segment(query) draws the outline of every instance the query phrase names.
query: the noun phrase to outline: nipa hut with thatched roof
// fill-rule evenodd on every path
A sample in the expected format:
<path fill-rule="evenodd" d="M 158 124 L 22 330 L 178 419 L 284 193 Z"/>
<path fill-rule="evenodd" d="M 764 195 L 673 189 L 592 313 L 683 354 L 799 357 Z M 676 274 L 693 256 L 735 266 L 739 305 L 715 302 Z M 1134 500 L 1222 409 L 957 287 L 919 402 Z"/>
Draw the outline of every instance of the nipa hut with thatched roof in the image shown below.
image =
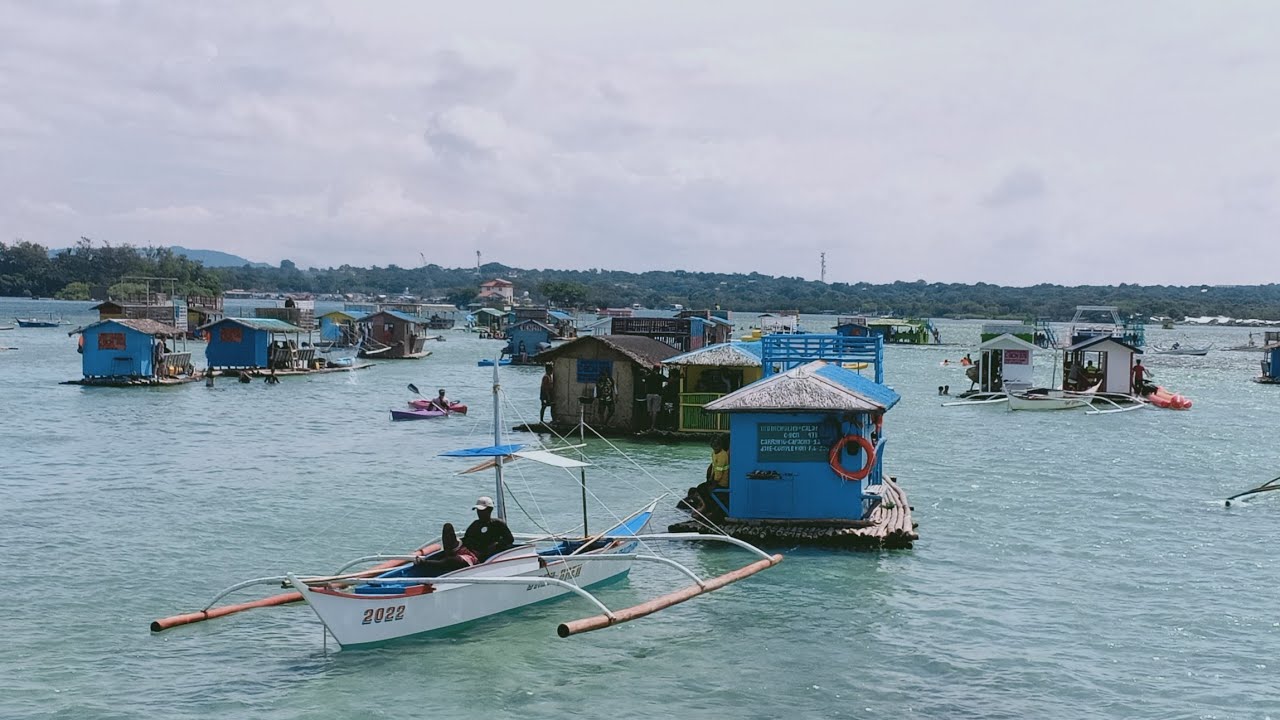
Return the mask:
<path fill-rule="evenodd" d="M 535 356 L 537 362 L 553 364 L 553 387 L 552 426 L 570 427 L 577 424 L 581 411 L 585 410 L 585 421 L 598 428 L 619 431 L 637 431 L 649 428 L 650 422 L 646 399 L 650 394 L 661 394 L 663 361 L 679 353 L 674 347 L 648 337 L 619 335 L 584 336 Z"/>
<path fill-rule="evenodd" d="M 723 432 L 728 430 L 728 416 L 717 413 L 708 413 L 703 409 L 706 404 L 761 379 L 763 375 L 761 341 L 724 343 L 712 345 L 667 359 L 663 364 L 668 368 L 669 377 L 676 382 L 679 390 L 676 412 L 677 428 L 680 432 L 701 433 Z"/>

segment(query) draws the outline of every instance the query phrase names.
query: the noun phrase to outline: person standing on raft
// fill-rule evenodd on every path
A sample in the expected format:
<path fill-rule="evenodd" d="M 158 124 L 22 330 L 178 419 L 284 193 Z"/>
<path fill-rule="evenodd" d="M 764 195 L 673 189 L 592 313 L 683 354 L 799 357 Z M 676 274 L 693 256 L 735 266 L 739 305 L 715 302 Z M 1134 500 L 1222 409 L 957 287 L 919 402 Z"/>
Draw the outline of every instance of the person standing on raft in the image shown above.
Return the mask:
<path fill-rule="evenodd" d="M 1150 375 L 1149 370 L 1142 365 L 1142 361 L 1137 359 L 1131 371 L 1131 379 L 1132 393 L 1136 395 L 1146 395 L 1149 387 L 1145 381 Z"/>

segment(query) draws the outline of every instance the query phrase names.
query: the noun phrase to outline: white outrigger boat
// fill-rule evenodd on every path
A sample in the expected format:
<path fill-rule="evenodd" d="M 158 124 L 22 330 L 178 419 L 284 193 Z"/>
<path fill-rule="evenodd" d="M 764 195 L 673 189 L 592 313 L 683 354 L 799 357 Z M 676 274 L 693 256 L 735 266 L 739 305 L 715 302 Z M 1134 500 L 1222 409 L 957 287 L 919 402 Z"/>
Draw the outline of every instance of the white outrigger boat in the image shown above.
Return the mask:
<path fill-rule="evenodd" d="M 719 588 L 773 566 L 782 560 L 781 554 L 770 555 L 745 541 L 722 534 L 645 532 L 660 496 L 595 536 L 587 533 L 585 462 L 560 454 L 584 445 L 571 445 L 550 450 L 525 450 L 522 444 L 501 444 L 500 386 L 496 364 L 494 370 L 495 445 L 449 452 L 446 456 L 486 459 L 466 472 L 493 467 L 495 474 L 496 517 L 505 519 L 503 463 L 520 458 L 559 468 L 582 471 L 583 519 L 581 535 L 515 535 L 516 545 L 500 551 L 476 564 L 432 577 L 427 561 L 443 553 L 439 540 L 413 552 L 397 555 L 370 555 L 350 561 L 332 575 L 289 574 L 247 580 L 224 589 L 202 610 L 152 622 L 152 632 L 253 608 L 304 601 L 316 614 L 328 634 L 344 647 L 367 645 L 447 628 L 571 594 L 586 600 L 598 614 L 559 625 L 557 633 L 564 637 L 633 620 Z M 635 562 L 648 562 L 671 568 L 692 580 L 694 584 L 626 609 L 611 610 L 589 589 L 626 576 Z M 680 563 L 652 551 L 655 542 L 711 540 L 736 545 L 758 556 L 758 560 L 716 578 L 704 579 Z M 226 595 L 257 585 L 285 585 L 294 591 L 239 605 L 215 607 Z M 381 564 L 360 572 L 351 569 L 376 562 Z"/>

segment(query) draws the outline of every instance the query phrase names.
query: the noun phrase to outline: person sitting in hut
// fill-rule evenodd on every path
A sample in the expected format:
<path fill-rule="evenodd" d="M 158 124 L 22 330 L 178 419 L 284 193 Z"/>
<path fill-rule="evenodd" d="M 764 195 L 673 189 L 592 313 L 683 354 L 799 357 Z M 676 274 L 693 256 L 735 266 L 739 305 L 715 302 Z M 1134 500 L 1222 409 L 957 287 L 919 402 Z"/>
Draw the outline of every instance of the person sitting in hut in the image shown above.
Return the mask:
<path fill-rule="evenodd" d="M 484 561 L 493 555 L 514 545 L 514 539 L 510 530 L 503 520 L 493 517 L 494 502 L 489 496 L 481 496 L 473 507 L 477 514 L 477 520 L 473 521 L 467 529 L 462 540 L 463 545 L 471 550 L 480 561 Z"/>
<path fill-rule="evenodd" d="M 545 413 L 548 408 L 552 408 L 554 401 L 554 384 L 553 365 L 549 363 L 545 367 L 545 373 L 541 380 L 540 391 L 540 400 L 541 404 L 539 421 L 541 423 L 545 422 Z"/>
<path fill-rule="evenodd" d="M 1092 387 L 1098 384 L 1102 379 L 1102 373 L 1101 368 L 1095 366 L 1093 360 L 1088 360 L 1083 371 L 1087 387 Z"/>
<path fill-rule="evenodd" d="M 428 556 L 419 557 L 414 560 L 415 576 L 422 577 L 437 577 L 444 574 L 477 564 L 479 561 L 476 554 L 459 541 L 454 526 L 450 523 L 445 523 L 442 528 L 441 541 L 441 551 Z"/>
<path fill-rule="evenodd" d="M 1071 390 L 1077 390 L 1082 389 L 1085 380 L 1081 365 L 1077 362 L 1073 362 L 1068 373 L 1068 384 L 1066 389 Z"/>

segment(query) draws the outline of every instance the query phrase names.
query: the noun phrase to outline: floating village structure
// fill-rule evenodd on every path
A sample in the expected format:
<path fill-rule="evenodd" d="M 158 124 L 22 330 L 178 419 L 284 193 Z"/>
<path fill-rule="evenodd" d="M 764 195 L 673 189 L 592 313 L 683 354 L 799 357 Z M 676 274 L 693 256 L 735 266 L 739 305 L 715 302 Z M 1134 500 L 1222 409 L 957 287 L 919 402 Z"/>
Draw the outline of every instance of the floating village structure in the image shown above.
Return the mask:
<path fill-rule="evenodd" d="M 537 354 L 550 349 L 553 341 L 560 338 L 555 329 L 544 323 L 534 319 L 525 319 L 517 322 L 509 327 L 506 334 L 508 341 L 503 353 L 511 358 L 511 364 L 526 365 L 538 364 L 534 359 Z"/>
<path fill-rule="evenodd" d="M 80 346 L 83 378 L 66 384 L 109 386 L 148 386 L 181 384 L 196 379 L 191 362 L 191 353 L 176 347 L 186 333 L 173 326 L 150 319 L 115 318 L 99 321 L 76 331 L 81 334 Z"/>
<path fill-rule="evenodd" d="M 864 316 L 840 317 L 835 327 L 837 334 L 854 337 L 873 335 L 881 337 L 888 344 L 911 344 L 922 345 L 941 342 L 940 333 L 929 320 L 885 318 L 868 318 Z"/>
<path fill-rule="evenodd" d="M 1262 384 L 1280 384 L 1280 341 L 1267 337 L 1271 341 L 1261 346 L 1264 354 L 1261 363 L 1261 374 L 1255 378 L 1255 382 Z M 1268 337 L 1274 334 L 1272 332 L 1268 332 Z"/>
<path fill-rule="evenodd" d="M 1069 334 L 1071 347 L 1087 340 L 1098 337 L 1108 337 L 1113 338 L 1139 349 L 1145 346 L 1145 327 L 1140 317 L 1134 316 L 1122 318 L 1117 306 L 1100 306 L 1082 305 L 1076 307 L 1072 320 Z"/>
<path fill-rule="evenodd" d="M 983 326 L 978 362 L 966 370 L 967 377 L 975 386 L 970 389 L 978 393 L 998 393 L 1008 391 L 1020 391 L 1030 389 L 1034 383 L 1034 352 L 1038 349 L 1034 343 L 1035 331 L 1033 326 L 1012 324 L 989 324 Z"/>
<path fill-rule="evenodd" d="M 729 416 L 721 413 L 706 412 L 704 405 L 763 378 L 761 341 L 750 341 L 715 344 L 667 359 L 662 364 L 668 368 L 670 381 L 674 382 L 679 394 L 675 397 L 676 431 L 683 433 L 714 433 L 728 431 Z"/>
<path fill-rule="evenodd" d="M 152 320 L 179 329 L 187 337 L 193 336 L 199 327 L 224 317 L 223 297 L 219 295 L 210 296 L 194 294 L 183 296 L 152 289 L 153 283 L 169 283 L 171 287 L 177 282 L 174 278 L 128 277 L 123 281 L 140 285 L 145 288 L 142 292 L 117 298 L 111 298 L 89 308 L 98 312 L 99 320 L 119 319 Z"/>
<path fill-rule="evenodd" d="M 371 367 L 373 363 L 331 362 L 316 357 L 316 347 L 305 344 L 302 338 L 307 332 L 282 320 L 271 318 L 244 318 L 228 317 L 201 328 L 207 337 L 206 360 L 209 371 L 259 376 L 266 375 L 289 376 L 350 371 Z"/>
<path fill-rule="evenodd" d="M 709 517 L 720 530 L 742 539 L 770 544 L 802 542 L 843 548 L 907 548 L 918 538 L 904 491 L 882 469 L 886 441 L 883 429 L 884 416 L 899 400 L 898 394 L 882 382 L 883 339 L 879 337 L 845 337 L 832 335 L 768 336 L 761 341 L 764 378 L 707 404 L 705 410 L 729 414 L 728 487 L 709 490 L 711 505 L 687 521 L 670 526 L 672 532 L 707 532 Z M 874 379 L 844 368 L 844 363 L 874 364 Z"/>
<path fill-rule="evenodd" d="M 281 371 L 306 369 L 314 356 L 314 348 L 301 348 L 303 330 L 282 320 L 271 318 L 245 318 L 227 317 L 203 327 L 208 339 L 206 353 L 207 365 L 210 370 Z"/>
<path fill-rule="evenodd" d="M 360 347 L 359 356 L 363 358 L 394 359 L 420 359 L 432 353 L 425 349 L 425 343 L 428 338 L 423 329 L 423 320 L 416 316 L 409 315 L 393 310 L 383 310 L 361 318 L 358 322 L 363 339 Z"/>
<path fill-rule="evenodd" d="M 485 307 L 475 311 L 473 315 L 475 327 L 484 337 L 503 338 L 510 317 L 506 312 L 492 308 Z"/>
<path fill-rule="evenodd" d="M 649 429 L 649 417 L 644 403 L 647 395 L 661 386 L 663 361 L 680 353 L 671 346 L 649 337 L 622 335 L 584 336 L 536 355 L 535 362 L 553 364 L 553 403 L 550 426 L 566 429 L 576 427 L 582 418 L 601 431 L 634 432 Z M 612 384 L 612 398 L 600 397 L 600 388 Z M 609 383 L 602 383 L 601 377 L 608 375 Z"/>
<path fill-rule="evenodd" d="M 1100 393 L 1122 395 L 1130 395 L 1132 371 L 1136 356 L 1142 354 L 1142 350 L 1108 334 L 1097 334 L 1063 349 L 1063 390 L 1084 391 L 1097 385 Z"/>
<path fill-rule="evenodd" d="M 329 347 L 353 347 L 359 342 L 360 334 L 358 325 L 360 318 L 364 316 L 356 311 L 344 309 L 331 311 L 321 315 L 318 319 L 319 336 L 321 343 Z"/>
<path fill-rule="evenodd" d="M 683 311 L 675 317 L 613 317 L 609 329 L 612 335 L 642 336 L 660 341 L 683 352 L 694 350 L 710 345 L 730 341 L 732 334 L 732 322 L 705 311 Z"/>

